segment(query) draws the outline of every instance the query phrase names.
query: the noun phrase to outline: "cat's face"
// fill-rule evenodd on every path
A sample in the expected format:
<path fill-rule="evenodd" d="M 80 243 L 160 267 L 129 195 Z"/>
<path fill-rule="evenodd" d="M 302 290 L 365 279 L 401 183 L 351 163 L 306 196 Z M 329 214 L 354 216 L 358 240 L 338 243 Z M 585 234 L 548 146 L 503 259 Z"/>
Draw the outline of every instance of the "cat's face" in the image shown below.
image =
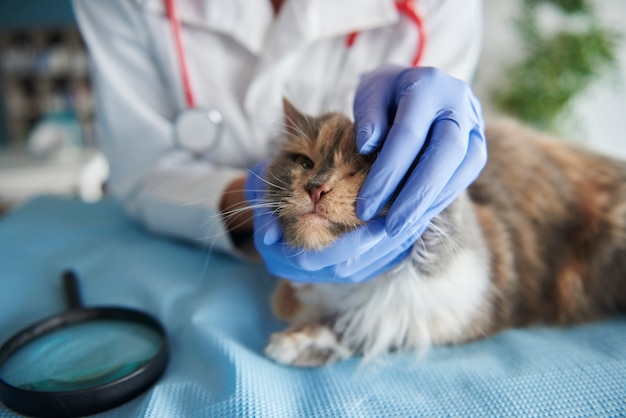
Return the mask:
<path fill-rule="evenodd" d="M 309 117 L 301 114 L 287 102 L 285 102 L 286 135 L 280 152 L 269 167 L 266 176 L 268 183 L 268 196 L 271 201 L 280 203 L 277 213 L 284 231 L 286 241 L 294 246 L 310 249 L 320 249 L 329 245 L 339 236 L 363 224 L 356 215 L 355 210 L 358 193 L 372 163 L 372 157 L 361 155 L 356 151 L 354 125 L 348 118 L 339 114 L 329 114 L 316 118 Z"/>

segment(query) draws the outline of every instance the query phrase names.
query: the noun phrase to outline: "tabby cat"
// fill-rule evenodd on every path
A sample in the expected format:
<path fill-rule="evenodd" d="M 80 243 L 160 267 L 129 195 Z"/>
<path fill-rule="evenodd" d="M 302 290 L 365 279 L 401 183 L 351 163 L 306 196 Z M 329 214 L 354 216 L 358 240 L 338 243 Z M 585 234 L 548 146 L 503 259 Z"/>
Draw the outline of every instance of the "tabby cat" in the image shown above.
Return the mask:
<path fill-rule="evenodd" d="M 489 161 L 479 178 L 452 204 L 432 220 L 423 236 L 417 237 L 409 256 L 392 270 L 368 282 L 353 284 L 302 284 L 281 280 L 271 301 L 276 315 L 291 324 L 285 331 L 273 334 L 264 352 L 280 363 L 298 366 L 319 366 L 360 354 L 367 359 L 392 350 L 425 350 L 431 345 L 456 344 L 482 338 L 508 328 L 539 323 L 561 325 L 589 321 L 626 308 L 626 163 L 585 150 L 507 120 L 486 127 Z M 355 201 L 373 160 L 356 152 L 354 124 L 343 114 L 330 113 L 317 117 L 305 116 L 285 100 L 286 135 L 279 152 L 267 170 L 268 200 L 281 203 L 277 213 L 288 244 L 313 250 L 329 246 L 338 236 L 363 224 L 355 215 Z"/>

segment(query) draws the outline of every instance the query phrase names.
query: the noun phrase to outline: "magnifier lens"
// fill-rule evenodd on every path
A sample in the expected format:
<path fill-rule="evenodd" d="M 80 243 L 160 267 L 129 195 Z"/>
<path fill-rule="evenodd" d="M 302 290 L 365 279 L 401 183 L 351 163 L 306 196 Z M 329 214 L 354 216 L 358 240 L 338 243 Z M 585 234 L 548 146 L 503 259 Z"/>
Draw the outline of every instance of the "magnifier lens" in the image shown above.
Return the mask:
<path fill-rule="evenodd" d="M 121 320 L 107 319 L 87 321 L 60 328 L 39 337 L 25 345 L 12 354 L 0 368 L 0 378 L 14 387 L 33 391 L 48 392 L 63 392 L 90 388 L 106 384 L 120 379 L 136 371 L 152 359 L 164 343 L 163 337 L 153 329 L 140 324 Z"/>

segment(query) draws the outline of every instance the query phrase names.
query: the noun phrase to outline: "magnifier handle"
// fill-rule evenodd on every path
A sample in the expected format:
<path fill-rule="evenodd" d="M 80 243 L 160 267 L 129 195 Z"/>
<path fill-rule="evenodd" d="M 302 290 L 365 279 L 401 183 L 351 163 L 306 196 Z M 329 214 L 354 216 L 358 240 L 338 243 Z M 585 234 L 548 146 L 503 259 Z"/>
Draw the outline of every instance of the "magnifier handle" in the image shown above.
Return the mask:
<path fill-rule="evenodd" d="M 63 274 L 64 289 L 66 297 L 67 302 L 69 309 L 78 309 L 83 307 L 79 286 L 78 279 L 75 273 L 70 270 L 66 270 Z"/>

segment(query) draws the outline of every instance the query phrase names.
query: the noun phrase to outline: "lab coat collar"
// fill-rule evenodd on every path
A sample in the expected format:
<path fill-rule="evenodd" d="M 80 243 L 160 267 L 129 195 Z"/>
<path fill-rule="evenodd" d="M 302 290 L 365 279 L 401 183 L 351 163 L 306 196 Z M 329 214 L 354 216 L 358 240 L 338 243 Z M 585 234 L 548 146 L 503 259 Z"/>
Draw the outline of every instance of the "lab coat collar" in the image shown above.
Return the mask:
<path fill-rule="evenodd" d="M 388 25 L 396 21 L 399 17 L 393 0 L 285 0 L 279 19 L 292 19 L 292 31 L 289 35 L 300 39 L 293 39 L 286 44 L 292 44 L 296 41 L 312 41 Z M 275 20 L 270 0 L 199 0 L 183 1 L 177 0 L 176 4 L 179 16 L 183 24 L 228 35 L 244 46 L 251 52 L 258 55 L 263 51 L 267 43 Z M 165 15 L 164 0 L 134 0 L 148 12 Z"/>
<path fill-rule="evenodd" d="M 302 26 L 306 39 L 311 41 L 345 35 L 352 33 L 389 25 L 395 22 L 398 18 L 398 13 L 393 0 L 287 0 L 285 6 L 291 7 L 295 16 Z"/>

